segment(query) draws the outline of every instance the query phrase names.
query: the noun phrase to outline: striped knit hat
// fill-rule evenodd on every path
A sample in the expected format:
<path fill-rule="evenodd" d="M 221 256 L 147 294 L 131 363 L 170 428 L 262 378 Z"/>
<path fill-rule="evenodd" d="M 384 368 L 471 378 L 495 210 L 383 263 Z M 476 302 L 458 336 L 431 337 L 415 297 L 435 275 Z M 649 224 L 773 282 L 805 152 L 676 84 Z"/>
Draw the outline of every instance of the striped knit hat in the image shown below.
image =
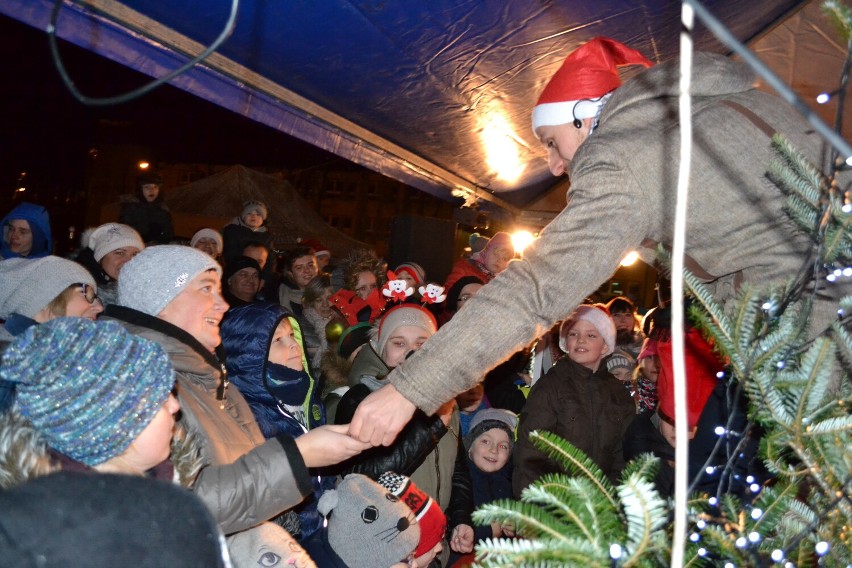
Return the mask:
<path fill-rule="evenodd" d="M 59 318 L 30 328 L 13 342 L 3 355 L 0 378 L 17 384 L 17 409 L 44 437 L 49 446 L 61 453 L 88 466 L 95 466 L 123 453 L 152 420 L 166 401 L 175 383 L 174 370 L 167 355 L 160 346 L 152 341 L 132 335 L 116 322 L 94 322 L 81 318 Z"/>

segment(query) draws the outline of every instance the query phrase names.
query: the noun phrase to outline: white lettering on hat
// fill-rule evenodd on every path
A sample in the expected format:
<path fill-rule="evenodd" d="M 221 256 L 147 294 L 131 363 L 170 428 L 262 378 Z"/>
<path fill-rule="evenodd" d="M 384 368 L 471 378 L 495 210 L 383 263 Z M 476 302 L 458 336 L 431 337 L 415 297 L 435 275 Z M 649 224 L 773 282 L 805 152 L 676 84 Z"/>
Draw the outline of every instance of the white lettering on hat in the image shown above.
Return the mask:
<path fill-rule="evenodd" d="M 175 283 L 175 288 L 179 288 L 183 286 L 183 285 L 187 283 L 189 276 L 187 272 L 183 272 L 176 278 Z"/>

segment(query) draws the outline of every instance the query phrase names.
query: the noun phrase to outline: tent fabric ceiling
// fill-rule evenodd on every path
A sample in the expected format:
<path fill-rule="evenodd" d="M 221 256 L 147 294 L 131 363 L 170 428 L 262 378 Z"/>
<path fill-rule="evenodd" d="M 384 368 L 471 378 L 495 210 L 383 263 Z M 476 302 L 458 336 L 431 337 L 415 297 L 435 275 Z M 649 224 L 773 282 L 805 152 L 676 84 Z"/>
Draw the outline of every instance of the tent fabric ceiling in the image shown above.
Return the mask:
<path fill-rule="evenodd" d="M 210 60 L 172 81 L 177 86 L 227 108 L 430 193 L 449 199 L 453 190 L 471 192 L 515 214 L 554 185 L 530 128 L 530 114 L 538 93 L 569 52 L 595 35 L 605 35 L 628 43 L 657 63 L 677 56 L 681 4 L 668 0 L 510 0 L 445 0 L 388 2 L 383 0 L 305 0 L 279 1 L 241 0 L 235 32 Z M 185 0 L 178 2 L 92 0 L 63 7 L 56 35 L 152 76 L 164 75 L 214 40 L 226 22 L 232 0 Z M 744 42 L 758 37 L 802 5 L 801 0 L 709 0 L 704 4 Z M 0 12 L 45 30 L 54 2 L 46 0 L 0 0 Z M 696 48 L 725 53 L 724 49 L 699 22 L 695 35 Z"/>

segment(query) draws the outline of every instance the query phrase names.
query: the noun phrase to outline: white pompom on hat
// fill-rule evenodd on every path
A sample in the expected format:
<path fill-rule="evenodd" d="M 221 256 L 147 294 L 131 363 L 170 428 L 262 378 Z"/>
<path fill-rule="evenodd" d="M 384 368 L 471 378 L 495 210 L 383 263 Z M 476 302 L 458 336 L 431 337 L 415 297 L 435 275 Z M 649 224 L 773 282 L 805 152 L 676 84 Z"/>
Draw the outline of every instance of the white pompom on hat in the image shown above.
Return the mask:
<path fill-rule="evenodd" d="M 616 333 L 616 329 L 611 316 L 603 309 L 599 307 L 591 305 L 580 305 L 569 317 L 564 320 L 560 327 L 559 338 L 559 346 L 562 351 L 568 353 L 566 339 L 568 331 L 579 321 L 586 321 L 592 324 L 598 331 L 601 335 L 609 349 L 607 353 L 612 353 L 615 349 Z"/>
<path fill-rule="evenodd" d="M 532 126 L 534 132 L 538 127 L 571 123 L 575 119 L 581 119 L 594 117 L 603 101 L 596 101 L 620 86 L 621 82 L 618 72 L 618 67 L 628 65 L 641 65 L 649 68 L 653 64 L 639 52 L 615 40 L 604 37 L 596 37 L 577 49 L 567 56 L 560 69 L 556 72 L 540 95 L 532 114 Z"/>

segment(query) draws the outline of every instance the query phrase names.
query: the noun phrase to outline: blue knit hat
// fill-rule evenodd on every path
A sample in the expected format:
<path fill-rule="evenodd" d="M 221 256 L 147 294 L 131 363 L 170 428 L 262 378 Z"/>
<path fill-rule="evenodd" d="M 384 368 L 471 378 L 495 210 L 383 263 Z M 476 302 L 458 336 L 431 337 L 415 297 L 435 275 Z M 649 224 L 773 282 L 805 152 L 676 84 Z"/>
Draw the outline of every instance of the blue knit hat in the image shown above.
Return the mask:
<path fill-rule="evenodd" d="M 153 419 L 167 399 L 175 383 L 174 370 L 167 355 L 157 343 L 131 334 L 116 322 L 94 322 L 81 318 L 59 318 L 30 328 L 13 342 L 3 355 L 0 367 L 0 378 L 17 384 L 17 409 L 43 436 L 50 447 L 73 459 L 90 466 L 98 465 L 122 453 Z"/>

